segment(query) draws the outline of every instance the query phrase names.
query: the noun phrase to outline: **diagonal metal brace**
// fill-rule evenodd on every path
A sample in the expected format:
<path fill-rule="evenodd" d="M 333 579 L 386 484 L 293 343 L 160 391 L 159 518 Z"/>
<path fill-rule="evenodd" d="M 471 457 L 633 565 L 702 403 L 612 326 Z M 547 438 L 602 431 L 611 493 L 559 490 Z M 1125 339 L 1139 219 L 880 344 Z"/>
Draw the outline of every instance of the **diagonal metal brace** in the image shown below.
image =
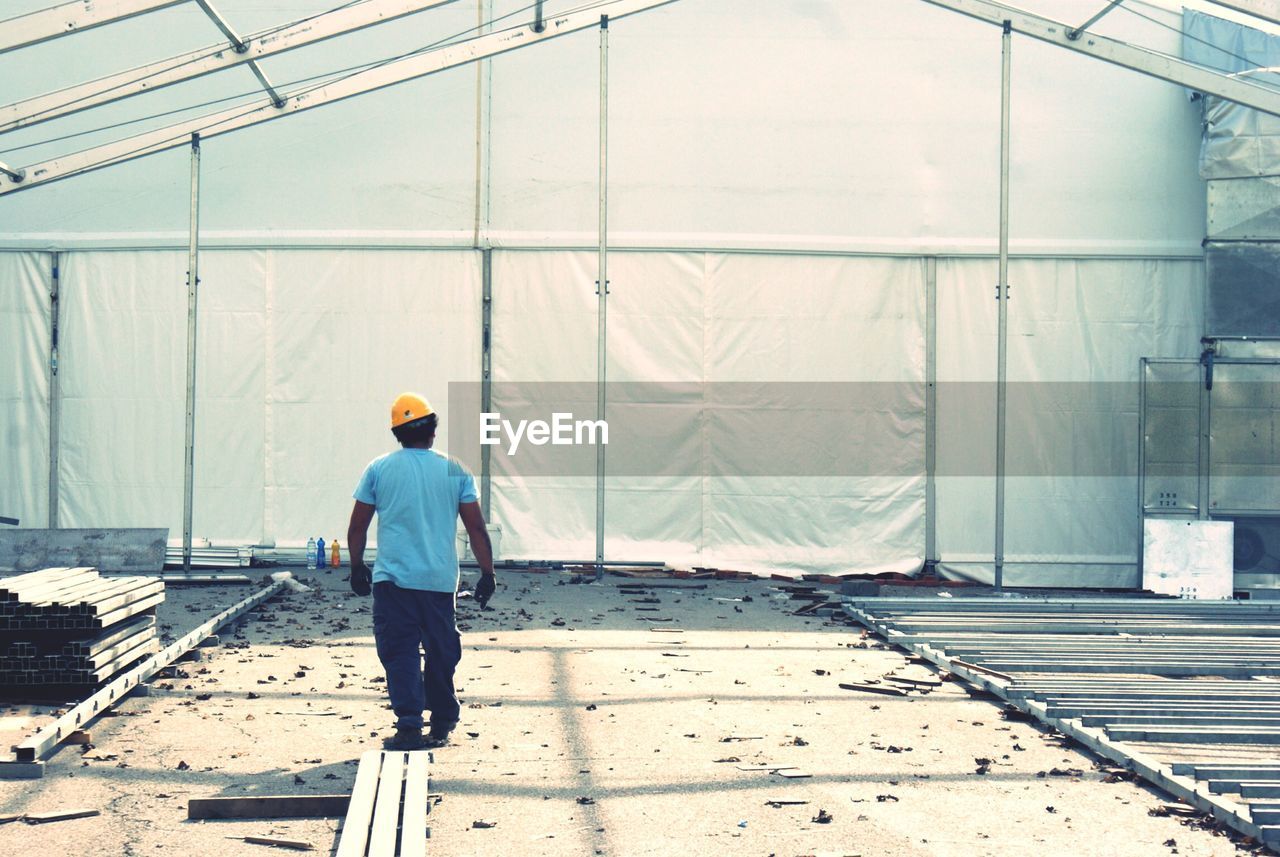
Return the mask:
<path fill-rule="evenodd" d="M 230 42 L 236 54 L 245 54 L 249 49 L 248 43 L 241 38 L 231 26 L 217 11 L 209 0 L 196 0 L 196 2 Z M 270 97 L 275 107 L 281 109 L 287 102 L 270 82 L 256 60 L 249 60 L 247 64 L 264 90 Z"/>
<path fill-rule="evenodd" d="M 1124 0 L 1111 0 L 1107 6 L 1078 27 L 1067 31 L 1066 35 L 1069 40 L 1073 41 L 1078 40 L 1083 33 L 1090 27 L 1121 4 Z M 196 0 L 202 4 L 202 0 Z"/>
<path fill-rule="evenodd" d="M 9 177 L 13 182 L 18 183 L 22 181 L 26 175 L 26 170 L 21 168 L 17 169 L 12 168 L 0 161 L 0 172 Z"/>

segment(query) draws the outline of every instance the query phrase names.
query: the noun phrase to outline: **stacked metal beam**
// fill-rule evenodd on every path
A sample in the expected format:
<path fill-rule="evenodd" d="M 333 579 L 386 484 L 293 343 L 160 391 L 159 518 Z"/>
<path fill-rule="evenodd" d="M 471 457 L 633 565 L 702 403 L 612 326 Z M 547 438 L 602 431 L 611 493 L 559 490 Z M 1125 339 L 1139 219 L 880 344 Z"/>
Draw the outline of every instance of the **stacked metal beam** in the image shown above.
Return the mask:
<path fill-rule="evenodd" d="M 157 652 L 154 611 L 164 598 L 164 583 L 156 577 L 100 577 L 93 568 L 56 568 L 0 580 L 0 689 L 9 690 L 41 686 L 92 687 L 104 682 L 140 658 Z"/>
<path fill-rule="evenodd" d="M 1142 598 L 953 598 L 845 598 L 846 612 L 888 639 L 1000 697 L 1240 831 L 1280 851 L 1280 681 L 1280 602 L 1205 602 Z"/>

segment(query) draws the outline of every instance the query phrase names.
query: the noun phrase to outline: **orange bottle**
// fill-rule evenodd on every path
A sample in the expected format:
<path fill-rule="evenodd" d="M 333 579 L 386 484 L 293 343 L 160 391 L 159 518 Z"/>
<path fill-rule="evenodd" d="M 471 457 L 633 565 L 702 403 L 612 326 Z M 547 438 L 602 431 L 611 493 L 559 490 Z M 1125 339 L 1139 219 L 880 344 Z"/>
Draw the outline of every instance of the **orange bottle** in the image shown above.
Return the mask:
<path fill-rule="evenodd" d="M 331 545 L 331 549 L 330 564 L 332 568 L 338 568 L 341 564 L 341 555 L 339 542 L 335 538 Z"/>

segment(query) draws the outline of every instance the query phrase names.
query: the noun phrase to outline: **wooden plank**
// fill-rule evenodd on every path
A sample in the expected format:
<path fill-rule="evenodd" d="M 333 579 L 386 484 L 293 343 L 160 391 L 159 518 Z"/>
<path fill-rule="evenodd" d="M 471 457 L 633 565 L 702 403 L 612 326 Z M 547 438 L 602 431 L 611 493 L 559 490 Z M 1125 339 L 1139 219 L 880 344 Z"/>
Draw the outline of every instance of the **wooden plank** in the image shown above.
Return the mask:
<path fill-rule="evenodd" d="M 367 857 L 395 857 L 395 847 L 401 811 L 401 799 L 407 754 L 403 752 L 383 753 L 382 766 L 380 774 Z"/>
<path fill-rule="evenodd" d="M 335 857 L 365 857 L 369 835 L 383 754 L 378 751 L 370 751 L 362 754 Z"/>
<path fill-rule="evenodd" d="M 188 818 L 192 820 L 223 819 L 306 818 L 341 817 L 347 813 L 351 796 L 343 794 L 331 795 L 276 795 L 194 798 L 188 800 Z"/>
<path fill-rule="evenodd" d="M 164 592 L 160 592 L 122 607 L 110 613 L 94 617 L 92 621 L 100 628 L 104 629 L 118 622 L 157 606 L 165 600 Z"/>
<path fill-rule="evenodd" d="M 33 585 L 42 579 L 58 579 L 71 574 L 74 570 L 67 567 L 53 567 L 25 573 L 0 579 L 0 600 L 7 600 L 10 594 L 26 586 Z"/>
<path fill-rule="evenodd" d="M 18 592 L 18 601 L 25 604 L 36 603 L 42 600 L 51 593 L 68 589 L 96 579 L 99 575 L 94 568 L 75 568 L 72 575 L 52 581 L 37 583 Z"/>
<path fill-rule="evenodd" d="M 401 826 L 401 834 L 400 857 L 426 857 L 426 832 L 429 786 L 429 771 L 428 764 L 430 756 L 427 751 L 409 752 L 404 793 L 403 819 Z"/>

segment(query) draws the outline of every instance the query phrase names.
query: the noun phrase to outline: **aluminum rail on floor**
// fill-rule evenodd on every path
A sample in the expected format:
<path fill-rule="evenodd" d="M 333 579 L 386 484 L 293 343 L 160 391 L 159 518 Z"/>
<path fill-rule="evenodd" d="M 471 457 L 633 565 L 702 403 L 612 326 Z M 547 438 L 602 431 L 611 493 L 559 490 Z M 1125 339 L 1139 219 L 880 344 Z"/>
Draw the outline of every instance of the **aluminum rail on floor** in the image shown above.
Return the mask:
<path fill-rule="evenodd" d="M 1007 702 L 1239 832 L 1280 850 L 1280 602 L 1209 602 L 1140 597 L 1113 598 L 982 597 L 978 598 L 868 598 L 845 596 L 844 612 L 888 640 Z"/>

